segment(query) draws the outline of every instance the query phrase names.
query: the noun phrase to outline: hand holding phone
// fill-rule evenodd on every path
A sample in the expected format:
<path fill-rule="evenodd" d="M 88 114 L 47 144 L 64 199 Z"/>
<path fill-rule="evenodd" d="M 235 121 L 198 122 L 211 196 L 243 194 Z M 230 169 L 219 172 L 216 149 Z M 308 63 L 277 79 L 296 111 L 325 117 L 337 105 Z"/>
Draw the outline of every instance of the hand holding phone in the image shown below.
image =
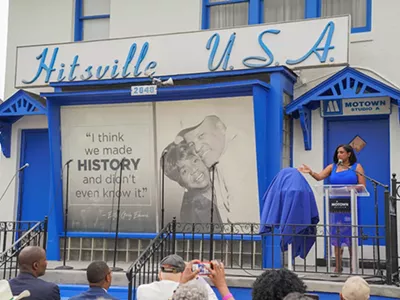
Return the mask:
<path fill-rule="evenodd" d="M 207 268 L 212 269 L 212 264 L 211 264 L 207 262 L 200 262 L 202 263 L 193 264 L 192 267 L 192 271 L 194 272 L 198 270 L 199 270 L 199 275 L 209 275 L 210 273 Z"/>

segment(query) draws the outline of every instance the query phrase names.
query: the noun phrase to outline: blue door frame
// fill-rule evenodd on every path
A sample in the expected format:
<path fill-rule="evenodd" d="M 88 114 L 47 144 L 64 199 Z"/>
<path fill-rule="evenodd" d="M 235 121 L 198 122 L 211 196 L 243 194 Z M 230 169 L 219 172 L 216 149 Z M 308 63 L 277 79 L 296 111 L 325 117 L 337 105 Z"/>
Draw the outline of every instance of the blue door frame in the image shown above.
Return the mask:
<path fill-rule="evenodd" d="M 44 189 L 48 185 L 47 180 L 50 175 L 50 170 L 48 154 L 49 149 L 48 140 L 48 129 L 23 129 L 21 133 L 20 160 L 20 167 L 29 162 L 30 166 L 19 173 L 17 214 L 16 219 L 19 221 L 43 221 L 44 217 L 48 215 L 49 205 L 49 193 Z M 33 211 L 32 206 L 39 207 Z M 26 186 L 26 181 L 28 182 L 29 186 Z M 37 152 L 41 154 L 39 156 Z"/>
<path fill-rule="evenodd" d="M 115 104 L 120 103 L 169 101 L 189 100 L 213 98 L 247 96 L 253 96 L 253 104 L 257 158 L 258 180 L 258 187 L 260 202 L 260 215 L 263 207 L 261 200 L 273 178 L 281 170 L 282 154 L 281 148 L 282 142 L 283 120 L 283 97 L 285 92 L 292 96 L 295 77 L 284 68 L 274 68 L 270 75 L 270 85 L 258 80 L 250 80 L 191 86 L 176 86 L 165 88 L 160 88 L 157 96 L 138 96 L 131 98 L 129 89 L 121 90 L 106 90 L 78 92 L 62 92 L 56 86 L 56 93 L 44 93 L 40 96 L 47 98 L 48 120 L 49 128 L 51 171 L 51 197 L 54 201 L 54 216 L 49 216 L 48 259 L 58 260 L 60 256 L 60 236 L 64 231 L 62 219 L 63 213 L 62 209 L 63 199 L 61 190 L 56 188 L 61 185 L 62 155 L 61 151 L 60 110 L 61 106 L 77 105 Z M 271 252 L 271 247 L 279 247 L 280 242 L 275 238 L 273 245 L 269 242 L 265 244 L 264 267 L 271 266 L 272 259 Z M 280 257 L 274 257 L 274 266 L 280 266 Z M 117 83 L 116 81 L 101 82 L 110 85 Z M 135 238 L 140 238 L 140 234 L 134 234 Z M 210 75 L 205 73 L 204 78 Z M 75 85 L 83 85 L 82 82 Z M 131 79 L 133 83 L 137 81 Z"/>

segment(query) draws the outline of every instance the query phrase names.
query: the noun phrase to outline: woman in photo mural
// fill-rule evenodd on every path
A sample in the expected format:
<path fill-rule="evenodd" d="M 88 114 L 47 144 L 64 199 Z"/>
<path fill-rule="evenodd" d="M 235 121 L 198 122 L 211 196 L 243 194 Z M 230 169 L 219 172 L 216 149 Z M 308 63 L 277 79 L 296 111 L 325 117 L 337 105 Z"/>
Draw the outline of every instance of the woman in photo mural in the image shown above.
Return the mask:
<path fill-rule="evenodd" d="M 364 174 L 364 170 L 361 164 L 357 163 L 357 159 L 353 149 L 350 145 L 342 144 L 336 148 L 333 158 L 333 163 L 327 166 L 324 170 L 319 173 L 314 172 L 307 166 L 303 164 L 299 169 L 299 171 L 309 174 L 316 180 L 319 181 L 329 178 L 329 184 L 336 185 L 354 185 L 359 184 L 366 185 L 365 177 L 360 174 Z M 330 229 L 331 243 L 335 248 L 335 253 L 336 263 L 335 272 L 340 273 L 343 271 L 342 260 L 343 251 L 342 246 L 346 246 L 349 248 L 350 260 L 351 258 L 351 234 L 351 212 L 348 210 L 344 212 L 330 212 L 329 216 L 330 220 Z M 334 201 L 336 199 L 330 199 L 330 201 Z M 346 200 L 350 202 L 350 198 Z"/>
<path fill-rule="evenodd" d="M 170 179 L 176 182 L 185 189 L 180 214 L 180 222 L 185 223 L 210 223 L 210 218 L 212 198 L 212 187 L 210 171 L 204 163 L 196 153 L 193 147 L 183 141 L 177 144 L 173 143 L 169 144 L 163 152 L 166 153 L 164 165 L 164 174 Z M 214 197 L 214 223 L 222 223 L 221 217 L 219 211 L 216 197 Z"/>

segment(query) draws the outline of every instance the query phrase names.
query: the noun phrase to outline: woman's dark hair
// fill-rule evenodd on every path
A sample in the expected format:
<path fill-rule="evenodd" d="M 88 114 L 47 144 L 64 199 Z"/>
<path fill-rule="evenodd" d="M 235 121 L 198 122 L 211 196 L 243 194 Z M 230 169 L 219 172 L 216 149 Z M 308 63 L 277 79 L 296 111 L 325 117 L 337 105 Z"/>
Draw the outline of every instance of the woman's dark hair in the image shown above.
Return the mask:
<path fill-rule="evenodd" d="M 187 159 L 193 156 L 197 156 L 193 147 L 189 146 L 190 145 L 182 141 L 178 144 L 173 142 L 164 149 L 163 153 L 165 153 L 164 174 L 170 179 L 178 183 L 183 187 L 186 185 L 182 182 L 178 165 L 180 161 Z"/>
<path fill-rule="evenodd" d="M 340 144 L 336 149 L 334 153 L 333 160 L 336 165 L 338 162 L 338 156 L 337 158 L 339 148 L 343 147 L 342 148 L 348 153 L 351 153 L 349 160 L 350 166 L 356 163 L 357 161 L 357 159 L 355 153 L 353 149 L 350 145 L 346 144 Z"/>
<path fill-rule="evenodd" d="M 279 269 L 277 270 L 267 270 L 256 279 L 253 285 L 252 296 L 252 300 L 280 300 L 284 299 L 287 295 L 293 292 L 298 292 L 302 294 L 306 293 L 306 286 L 302 280 L 293 272 L 287 269 Z"/>

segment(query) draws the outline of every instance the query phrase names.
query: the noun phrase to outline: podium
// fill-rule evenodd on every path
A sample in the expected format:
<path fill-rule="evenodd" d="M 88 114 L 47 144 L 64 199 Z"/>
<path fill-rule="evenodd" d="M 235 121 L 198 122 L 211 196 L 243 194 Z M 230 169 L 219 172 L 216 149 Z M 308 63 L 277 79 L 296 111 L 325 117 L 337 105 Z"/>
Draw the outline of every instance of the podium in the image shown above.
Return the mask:
<path fill-rule="evenodd" d="M 358 212 L 357 214 L 358 208 L 357 201 L 358 197 L 368 197 L 370 194 L 363 185 L 323 185 L 322 187 L 318 185 L 317 189 L 324 193 L 324 225 L 325 229 L 324 231 L 325 239 L 328 244 L 328 272 L 331 272 L 331 259 L 332 253 L 330 238 L 331 240 L 330 234 L 327 240 L 327 232 L 326 228 L 328 228 L 328 235 L 329 233 L 330 225 L 329 214 L 335 206 L 347 210 L 345 201 L 339 201 L 342 199 L 350 199 L 349 207 L 351 214 L 351 219 L 352 259 L 351 263 L 353 272 L 357 275 L 359 266 L 358 259 Z M 331 205 L 330 199 L 338 200 L 336 203 Z"/>

